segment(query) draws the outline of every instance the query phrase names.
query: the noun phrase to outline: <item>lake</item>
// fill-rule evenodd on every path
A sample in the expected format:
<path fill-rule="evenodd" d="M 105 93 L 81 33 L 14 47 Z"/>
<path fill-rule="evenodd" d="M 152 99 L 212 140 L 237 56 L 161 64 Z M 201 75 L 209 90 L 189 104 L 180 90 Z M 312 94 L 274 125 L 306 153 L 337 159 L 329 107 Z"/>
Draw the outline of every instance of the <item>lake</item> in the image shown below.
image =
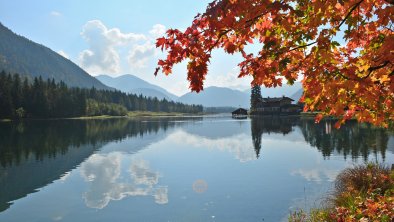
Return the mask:
<path fill-rule="evenodd" d="M 286 221 L 290 211 L 320 206 L 332 188 L 336 176 L 343 168 L 369 161 L 377 161 L 389 164 L 394 163 L 394 133 L 355 122 L 349 122 L 338 130 L 333 127 L 335 120 L 327 120 L 315 125 L 313 119 L 301 119 L 297 117 L 269 117 L 238 120 L 227 116 L 196 117 L 83 120 L 63 120 L 33 121 L 0 123 L 0 221 L 40 221 L 175 221 Z"/>

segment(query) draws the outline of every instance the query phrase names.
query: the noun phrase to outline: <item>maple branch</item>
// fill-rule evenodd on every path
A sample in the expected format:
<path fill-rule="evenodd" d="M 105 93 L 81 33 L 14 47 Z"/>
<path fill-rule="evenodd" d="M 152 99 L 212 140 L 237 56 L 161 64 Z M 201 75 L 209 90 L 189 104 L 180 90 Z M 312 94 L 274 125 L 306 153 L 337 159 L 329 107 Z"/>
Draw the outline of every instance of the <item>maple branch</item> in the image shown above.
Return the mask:
<path fill-rule="evenodd" d="M 245 28 L 247 28 L 254 24 L 254 21 L 264 16 L 270 12 L 268 9 L 267 11 L 261 14 L 256 16 L 253 18 L 246 20 L 245 23 L 246 24 L 250 23 L 250 25 L 245 25 Z"/>
<path fill-rule="evenodd" d="M 383 64 L 376 66 L 375 66 L 368 68 L 368 74 L 362 77 L 352 78 L 347 77 L 340 73 L 341 72 L 336 72 L 336 74 L 340 75 L 342 77 L 347 80 L 349 80 L 360 81 L 369 77 L 373 71 L 380 69 L 386 66 L 391 63 L 389 61 L 385 61 Z M 388 75 L 390 76 L 394 75 L 394 70 Z"/>
<path fill-rule="evenodd" d="M 345 17 L 341 22 L 337 28 L 339 31 L 339 29 L 349 17 L 354 10 L 365 0 L 362 0 L 360 1 L 354 5 L 353 6 Z"/>
<path fill-rule="evenodd" d="M 287 52 L 290 52 L 298 49 L 301 48 L 307 47 L 317 43 L 317 41 L 313 42 L 310 43 L 305 45 L 301 45 L 288 50 Z"/>
<path fill-rule="evenodd" d="M 373 71 L 380 69 L 384 67 L 390 63 L 389 61 L 385 61 L 384 63 L 378 66 L 376 66 L 368 68 L 369 73 L 368 74 L 366 77 L 362 77 L 365 78 L 370 75 Z"/>
<path fill-rule="evenodd" d="M 219 35 L 217 40 L 215 42 L 207 51 L 207 52 L 211 51 L 214 47 L 216 47 L 219 42 L 223 36 L 227 34 L 227 33 L 231 31 L 231 29 L 226 29 L 228 30 L 223 30 Z"/>
<path fill-rule="evenodd" d="M 394 4 L 394 0 L 385 0 L 386 2 L 390 4 Z"/>
<path fill-rule="evenodd" d="M 347 80 L 355 80 L 353 79 L 352 79 L 344 75 L 339 71 L 337 71 L 336 74 L 337 74 L 343 78 Z"/>

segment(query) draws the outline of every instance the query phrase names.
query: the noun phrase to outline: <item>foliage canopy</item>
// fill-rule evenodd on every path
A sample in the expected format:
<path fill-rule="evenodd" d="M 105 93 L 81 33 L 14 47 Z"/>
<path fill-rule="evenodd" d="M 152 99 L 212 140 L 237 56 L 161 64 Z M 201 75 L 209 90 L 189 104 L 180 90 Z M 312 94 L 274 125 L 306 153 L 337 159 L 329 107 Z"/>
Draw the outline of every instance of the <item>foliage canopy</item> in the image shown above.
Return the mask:
<path fill-rule="evenodd" d="M 278 1 L 268 0 L 216 0 L 208 5 L 205 13 L 197 15 L 190 26 L 183 31 L 176 29 L 169 29 L 164 37 L 158 38 L 156 46 L 167 52 L 167 58 L 159 60 L 155 75 L 160 69 L 167 75 L 172 72 L 173 65 L 188 60 L 187 75 L 191 90 L 198 92 L 203 89 L 203 82 L 208 71 L 208 64 L 214 49 L 221 48 L 229 54 L 240 53 L 244 59 L 238 64 L 240 69 L 239 77 L 249 75 L 253 77 L 252 85 L 263 85 L 267 87 L 281 86 L 284 78 L 290 85 L 301 76 L 305 95 L 301 99 L 305 104 L 305 111 L 321 111 L 323 115 L 318 115 L 317 122 L 325 115 L 339 116 L 338 126 L 349 118 L 356 118 L 361 122 L 370 122 L 377 125 L 387 126 L 388 122 L 394 120 L 394 30 L 393 26 L 394 16 L 394 0 L 388 0 L 282 0 Z M 244 46 L 257 43 L 261 45 L 259 52 L 254 54 L 246 51 Z"/>

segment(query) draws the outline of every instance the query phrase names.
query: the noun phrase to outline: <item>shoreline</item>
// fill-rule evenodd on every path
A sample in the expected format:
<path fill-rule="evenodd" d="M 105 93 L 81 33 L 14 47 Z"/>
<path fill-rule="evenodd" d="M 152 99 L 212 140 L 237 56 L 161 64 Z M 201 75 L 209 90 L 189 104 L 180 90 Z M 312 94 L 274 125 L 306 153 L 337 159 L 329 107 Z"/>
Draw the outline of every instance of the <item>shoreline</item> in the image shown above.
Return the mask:
<path fill-rule="evenodd" d="M 13 122 L 27 120 L 85 120 L 104 119 L 113 119 L 124 118 L 128 118 L 133 119 L 131 118 L 146 117 L 183 117 L 191 115 L 204 115 L 203 113 L 199 113 L 195 114 L 191 113 L 187 113 L 167 112 L 161 112 L 139 111 L 132 111 L 127 113 L 127 115 L 121 116 L 102 115 L 98 116 L 90 116 L 68 117 L 64 117 L 42 118 L 32 118 L 10 119 L 8 118 L 4 119 L 0 119 L 0 123 L 3 122 Z"/>

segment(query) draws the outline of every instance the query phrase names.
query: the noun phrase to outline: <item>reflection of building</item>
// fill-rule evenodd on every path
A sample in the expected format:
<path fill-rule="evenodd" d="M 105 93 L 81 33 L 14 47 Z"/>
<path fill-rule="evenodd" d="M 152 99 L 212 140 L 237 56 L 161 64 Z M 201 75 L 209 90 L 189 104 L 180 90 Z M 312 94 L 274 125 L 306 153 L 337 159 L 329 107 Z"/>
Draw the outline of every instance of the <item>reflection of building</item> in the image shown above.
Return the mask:
<path fill-rule="evenodd" d="M 254 106 L 250 109 L 253 110 L 251 114 L 260 115 L 273 115 L 271 114 L 283 115 L 298 114 L 301 112 L 301 108 L 299 105 L 293 104 L 292 103 L 294 100 L 288 97 L 284 96 L 280 97 L 275 97 L 271 98 L 269 97 L 265 98 L 261 98 L 256 101 L 252 105 Z"/>
<path fill-rule="evenodd" d="M 262 136 L 263 134 L 278 133 L 285 135 L 292 131 L 294 126 L 299 124 L 299 117 L 282 117 L 276 116 L 278 117 L 255 117 L 251 118 L 251 127 L 252 137 L 253 143 L 257 158 L 260 156 L 261 142 Z"/>

